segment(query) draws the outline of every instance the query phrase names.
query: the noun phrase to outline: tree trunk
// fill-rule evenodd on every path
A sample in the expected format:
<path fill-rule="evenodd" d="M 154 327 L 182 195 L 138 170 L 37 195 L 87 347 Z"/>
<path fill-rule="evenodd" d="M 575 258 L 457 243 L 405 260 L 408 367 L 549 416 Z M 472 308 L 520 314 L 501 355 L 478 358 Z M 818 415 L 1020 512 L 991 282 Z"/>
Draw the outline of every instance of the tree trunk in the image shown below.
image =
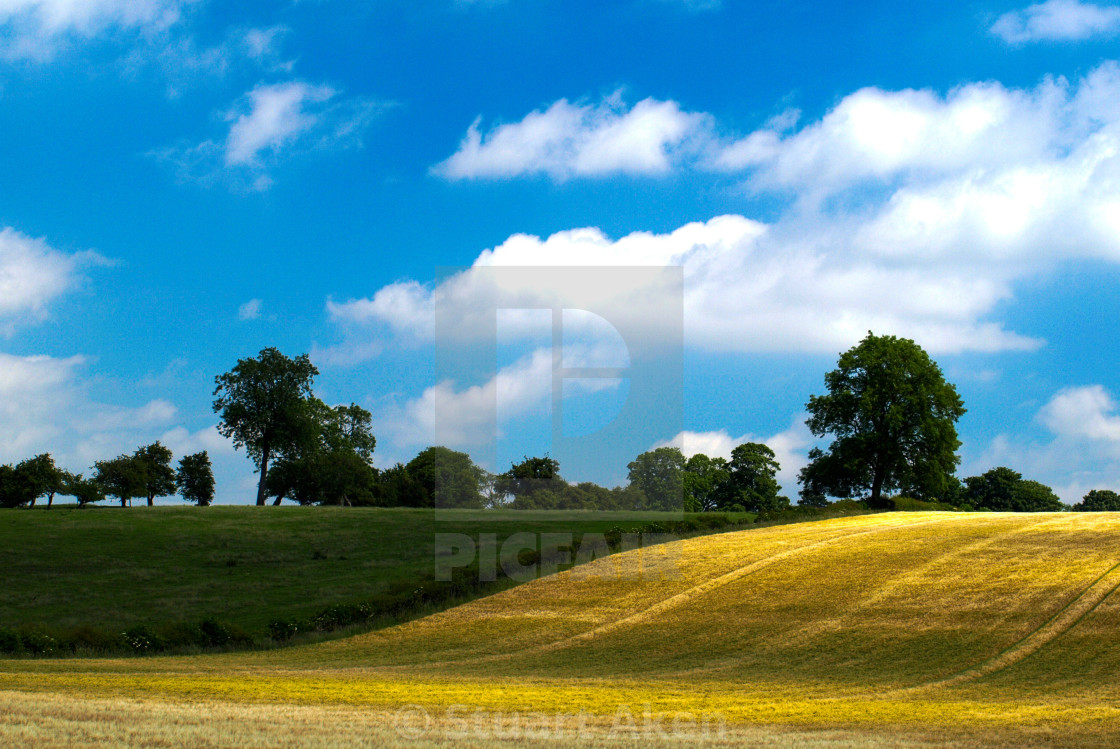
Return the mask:
<path fill-rule="evenodd" d="M 149 495 L 147 498 L 147 506 L 151 507 L 154 506 L 154 495 Z"/>
<path fill-rule="evenodd" d="M 270 448 L 266 445 L 262 451 L 262 459 L 261 463 L 259 485 L 256 506 L 265 506 L 266 502 L 266 481 L 269 457 L 270 457 Z"/>
<path fill-rule="evenodd" d="M 279 506 L 281 503 L 283 498 L 282 496 L 278 496 L 273 503 L 273 506 Z"/>
<path fill-rule="evenodd" d="M 30 501 L 30 505 L 29 506 L 30 508 L 34 508 L 36 503 L 37 497 L 32 497 Z"/>
<path fill-rule="evenodd" d="M 53 498 L 55 495 L 55 491 L 50 491 L 48 494 L 48 501 L 47 508 L 50 509 L 53 504 Z"/>
<path fill-rule="evenodd" d="M 880 499 L 883 481 L 883 476 L 881 471 L 876 468 L 874 475 L 870 501 L 872 507 L 877 507 Z"/>
<path fill-rule="evenodd" d="M 125 497 L 121 497 L 121 507 L 124 508 L 126 507 L 126 499 Z"/>

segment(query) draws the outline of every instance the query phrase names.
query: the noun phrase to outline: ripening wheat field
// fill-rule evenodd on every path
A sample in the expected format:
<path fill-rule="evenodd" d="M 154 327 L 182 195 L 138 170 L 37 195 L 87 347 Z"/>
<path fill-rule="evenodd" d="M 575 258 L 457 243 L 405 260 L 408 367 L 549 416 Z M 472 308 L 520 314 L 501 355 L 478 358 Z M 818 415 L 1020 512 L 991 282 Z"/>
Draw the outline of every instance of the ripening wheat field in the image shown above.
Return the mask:
<path fill-rule="evenodd" d="M 821 746 L 1039 745 L 1114 746 L 1120 743 L 1120 559 L 1120 514 L 1018 514 L 891 513 L 706 536 L 610 557 L 406 624 L 355 637 L 277 651 L 162 658 L 0 661 L 0 743 L 295 746 L 521 744 L 641 745 L 705 741 L 712 745 Z"/>

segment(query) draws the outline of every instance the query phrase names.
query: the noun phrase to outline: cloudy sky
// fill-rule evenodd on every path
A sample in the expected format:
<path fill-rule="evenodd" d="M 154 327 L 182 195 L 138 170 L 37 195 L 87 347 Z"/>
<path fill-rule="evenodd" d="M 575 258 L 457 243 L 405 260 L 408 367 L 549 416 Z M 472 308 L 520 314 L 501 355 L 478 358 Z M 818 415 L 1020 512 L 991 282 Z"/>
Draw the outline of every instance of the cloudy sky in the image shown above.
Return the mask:
<path fill-rule="evenodd" d="M 683 277 L 683 388 L 679 424 L 651 418 L 643 446 L 682 440 L 686 450 L 725 455 L 739 440 L 766 440 L 780 456 L 787 493 L 810 445 L 802 408 L 838 355 L 870 331 L 913 338 L 933 355 L 965 399 L 961 476 L 1007 464 L 1075 501 L 1090 488 L 1120 487 L 1120 355 L 1114 342 L 1120 308 L 1120 5 L 1077 2 L 858 3 L 721 0 L 313 0 L 222 4 L 206 0 L 10 0 L 0 3 L 0 463 L 49 450 L 74 471 L 158 438 L 177 453 L 209 449 L 217 465 L 220 501 L 250 501 L 253 466 L 213 431 L 212 377 L 266 346 L 310 354 L 321 370 L 317 391 L 328 402 L 357 402 L 374 413 L 378 465 L 407 460 L 439 435 L 470 451 L 489 425 L 480 412 L 498 403 L 498 462 L 551 449 L 551 316 L 499 314 L 503 345 L 493 373 L 455 376 L 436 366 L 435 305 L 448 304 L 465 320 L 486 301 L 486 266 L 680 266 Z M 579 432 L 609 422 L 625 400 L 626 382 L 607 380 L 564 391 L 564 408 Z M 564 315 L 575 331 L 564 366 L 622 366 L 609 331 Z M 623 481 L 626 466 L 561 467 L 570 480 Z"/>

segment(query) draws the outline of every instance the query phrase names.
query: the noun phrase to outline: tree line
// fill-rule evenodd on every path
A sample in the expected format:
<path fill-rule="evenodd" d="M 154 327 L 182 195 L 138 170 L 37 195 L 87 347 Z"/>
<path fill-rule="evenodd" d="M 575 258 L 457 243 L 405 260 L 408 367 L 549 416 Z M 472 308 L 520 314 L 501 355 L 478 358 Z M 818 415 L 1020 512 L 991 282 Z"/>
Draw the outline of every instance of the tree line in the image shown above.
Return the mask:
<path fill-rule="evenodd" d="M 608 489 L 590 482 L 570 483 L 561 476 L 559 462 L 548 456 L 527 457 L 495 475 L 476 465 L 468 454 L 440 446 L 428 447 L 407 463 L 378 471 L 371 461 L 376 444 L 370 413 L 356 404 L 331 406 L 314 396 L 313 383 L 319 373 L 306 354 L 290 359 L 275 348 L 267 348 L 215 378 L 213 410 L 219 417 L 218 431 L 247 453 L 259 472 L 256 503 L 294 501 L 300 504 L 472 508 L 730 511 L 780 513 L 793 507 L 789 498 L 780 494 L 777 475 L 781 468 L 774 452 L 763 443 L 747 442 L 734 447 L 728 459 L 697 454 L 687 458 L 677 447 L 659 447 L 640 454 L 628 466 L 628 486 Z M 799 474 L 799 507 L 824 508 L 834 500 L 859 499 L 872 508 L 893 506 L 892 495 L 968 510 L 1017 511 L 1058 511 L 1067 509 L 1050 488 L 1003 466 L 960 480 L 956 475 L 960 443 L 955 424 L 966 411 L 955 386 L 946 381 L 938 365 L 912 340 L 870 333 L 858 344 L 840 356 L 836 368 L 824 375 L 825 393 L 809 397 L 807 426 L 815 437 L 833 439 L 826 448 L 813 448 Z M 75 496 L 82 505 L 112 497 L 124 506 L 136 498 L 153 499 L 175 493 L 202 507 L 214 500 L 214 480 L 208 453 L 185 456 L 173 470 L 171 451 L 157 442 L 111 460 L 97 462 L 89 479 L 58 469 L 48 453 L 0 469 L 0 506 L 31 506 L 45 496 L 50 507 L 56 494 Z M 1091 490 L 1074 511 L 1120 510 L 1120 496 L 1110 490 Z"/>
<path fill-rule="evenodd" d="M 138 448 L 135 452 L 95 463 L 91 477 L 73 473 L 57 466 L 51 454 L 45 452 L 14 465 L 0 465 L 0 507 L 35 507 L 39 499 L 45 499 L 47 508 L 52 506 L 56 496 L 71 496 L 82 506 L 112 498 L 118 500 L 122 507 L 130 506 L 133 499 L 146 499 L 148 506 L 153 506 L 155 498 L 178 494 L 185 500 L 201 506 L 208 506 L 214 500 L 215 484 L 211 461 L 206 451 L 182 457 L 176 468 L 172 468 L 173 452 L 158 441 Z"/>

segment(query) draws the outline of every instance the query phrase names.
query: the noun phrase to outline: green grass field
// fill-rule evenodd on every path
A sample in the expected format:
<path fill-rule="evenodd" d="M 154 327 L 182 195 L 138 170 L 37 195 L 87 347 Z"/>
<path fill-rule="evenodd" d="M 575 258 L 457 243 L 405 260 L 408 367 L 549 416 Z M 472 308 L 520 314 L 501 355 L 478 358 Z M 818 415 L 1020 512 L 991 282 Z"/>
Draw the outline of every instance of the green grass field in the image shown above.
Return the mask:
<path fill-rule="evenodd" d="M 431 510 L 327 507 L 91 508 L 59 507 L 0 513 L 0 569 L 4 570 L 5 584 L 0 587 L 0 627 L 93 628 L 118 632 L 137 623 L 157 624 L 213 617 L 259 638 L 273 619 L 310 617 L 330 605 L 368 600 L 394 588 L 413 586 L 432 574 L 435 533 L 492 534 L 497 545 L 514 533 L 602 533 L 617 525 L 626 528 L 683 517 L 669 513 L 527 512 L 441 510 L 436 516 Z"/>
<path fill-rule="evenodd" d="M 705 536 L 607 558 L 401 625 L 344 639 L 271 651 L 125 659 L 27 659 L 0 661 L 0 740 L 18 743 L 43 724 L 71 743 L 184 743 L 218 747 L 241 735 L 263 745 L 549 745 L 550 741 L 591 745 L 673 745 L 703 739 L 714 745 L 752 742 L 764 746 L 1117 746 L 1120 734 L 1120 514 L 1019 514 L 890 513 Z M 682 739 L 666 726 L 685 726 Z M 666 559 L 681 572 L 667 575 Z M 700 735 L 701 725 L 720 730 Z"/>

